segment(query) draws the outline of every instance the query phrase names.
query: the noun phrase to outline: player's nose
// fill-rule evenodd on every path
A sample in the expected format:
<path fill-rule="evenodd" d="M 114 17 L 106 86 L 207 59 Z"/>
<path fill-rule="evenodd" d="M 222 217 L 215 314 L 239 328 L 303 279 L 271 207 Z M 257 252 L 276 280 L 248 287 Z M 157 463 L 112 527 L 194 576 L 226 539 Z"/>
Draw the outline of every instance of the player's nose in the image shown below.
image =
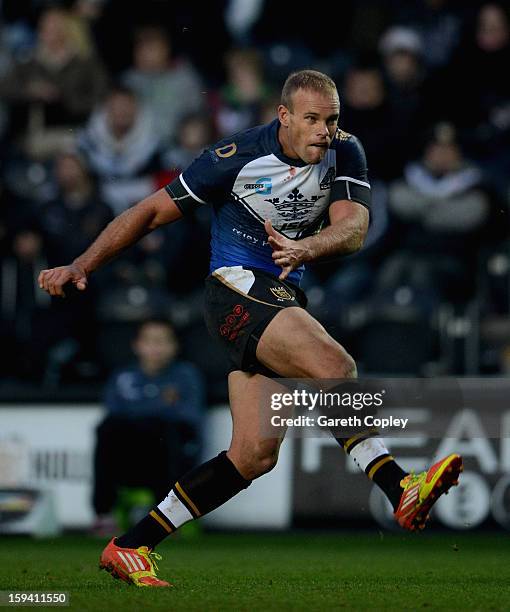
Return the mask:
<path fill-rule="evenodd" d="M 318 126 L 318 129 L 317 136 L 323 139 L 329 139 L 330 136 L 327 124 L 325 121 Z"/>

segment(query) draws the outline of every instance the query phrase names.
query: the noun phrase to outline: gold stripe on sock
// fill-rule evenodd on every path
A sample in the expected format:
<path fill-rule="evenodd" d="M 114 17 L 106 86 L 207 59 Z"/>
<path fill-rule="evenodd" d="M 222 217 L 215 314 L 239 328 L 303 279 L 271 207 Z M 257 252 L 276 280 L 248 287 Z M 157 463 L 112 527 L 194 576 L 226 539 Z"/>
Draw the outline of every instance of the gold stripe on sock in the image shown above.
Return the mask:
<path fill-rule="evenodd" d="M 350 449 L 355 442 L 361 438 L 366 437 L 372 437 L 378 433 L 377 430 L 371 429 L 359 433 L 353 436 L 344 443 L 343 447 L 345 452 L 348 453 Z"/>
<path fill-rule="evenodd" d="M 172 533 L 173 529 L 153 510 L 148 514 L 157 521 L 168 533 Z"/>
<path fill-rule="evenodd" d="M 175 487 L 181 496 L 186 502 L 197 517 L 201 516 L 200 512 L 196 506 L 184 491 L 181 486 L 178 482 L 175 482 Z"/>
<path fill-rule="evenodd" d="M 391 455 L 385 457 L 376 463 L 370 470 L 368 474 L 368 479 L 373 479 L 373 477 L 378 470 L 389 461 L 394 461 L 394 459 Z"/>

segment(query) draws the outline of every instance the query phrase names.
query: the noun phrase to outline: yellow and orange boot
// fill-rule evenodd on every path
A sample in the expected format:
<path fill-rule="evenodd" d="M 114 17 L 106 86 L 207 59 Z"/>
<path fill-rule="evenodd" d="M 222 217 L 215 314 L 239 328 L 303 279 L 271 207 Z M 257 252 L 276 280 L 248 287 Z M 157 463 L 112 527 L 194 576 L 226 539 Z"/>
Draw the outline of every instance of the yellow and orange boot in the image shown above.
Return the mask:
<path fill-rule="evenodd" d="M 399 525 L 405 529 L 413 531 L 424 528 L 429 516 L 430 509 L 440 496 L 445 493 L 453 486 L 457 485 L 459 476 L 463 469 L 462 457 L 457 454 L 451 454 L 436 463 L 426 471 L 416 475 L 412 473 L 403 478 L 400 483 L 403 490 L 399 505 L 394 515 Z"/>
<path fill-rule="evenodd" d="M 132 548 L 121 548 L 115 544 L 115 539 L 113 537 L 101 554 L 99 568 L 107 571 L 115 578 L 140 587 L 167 587 L 172 586 L 168 582 L 158 579 L 156 575 L 157 566 L 155 561 L 161 559 L 160 555 L 151 551 L 147 546 L 142 546 L 136 549 Z"/>

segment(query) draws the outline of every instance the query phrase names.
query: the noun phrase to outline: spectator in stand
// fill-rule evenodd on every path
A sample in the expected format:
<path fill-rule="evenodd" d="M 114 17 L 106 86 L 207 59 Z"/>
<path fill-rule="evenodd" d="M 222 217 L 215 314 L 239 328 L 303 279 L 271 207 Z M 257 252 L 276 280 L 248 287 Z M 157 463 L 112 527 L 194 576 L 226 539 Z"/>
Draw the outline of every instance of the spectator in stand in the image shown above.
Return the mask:
<path fill-rule="evenodd" d="M 271 94 L 264 80 L 262 58 L 256 49 L 235 49 L 228 52 L 225 61 L 227 76 L 226 84 L 219 93 L 218 106 L 216 117 L 217 128 L 220 136 L 226 136 L 259 124 L 262 111 L 264 104 Z"/>
<path fill-rule="evenodd" d="M 11 249 L 2 257 L 0 280 L 0 341 L 2 348 L 0 360 L 2 375 L 20 379 L 33 381 L 40 380 L 44 370 L 45 359 L 51 340 L 51 335 L 56 329 L 48 318 L 50 299 L 40 295 L 37 285 L 37 271 L 41 266 L 46 267 L 47 262 L 43 250 L 43 241 L 41 233 L 34 222 L 18 229 L 12 238 Z"/>
<path fill-rule="evenodd" d="M 90 168 L 97 178 L 100 192 L 103 199 L 117 215 L 136 202 L 152 193 L 155 187 L 156 174 L 162 170 L 162 158 L 163 146 L 161 133 L 151 109 L 141 104 L 136 94 L 129 88 L 119 86 L 110 90 L 103 106 L 94 113 L 79 138 L 79 148 Z"/>
<path fill-rule="evenodd" d="M 99 197 L 96 187 L 83 159 L 76 152 L 65 152 L 58 155 L 54 162 L 54 180 L 56 188 L 56 196 L 35 212 L 44 238 L 46 253 L 49 265 L 60 265 L 69 258 L 75 258 L 85 244 L 90 243 L 113 217 L 112 211 Z M 96 286 L 108 276 L 100 273 L 93 280 L 91 293 L 76 300 L 70 299 L 59 301 L 53 301 L 50 313 L 59 323 L 58 330 L 53 331 L 52 343 L 50 358 L 63 363 L 51 363 L 52 375 L 46 374 L 46 383 L 56 384 L 61 376 L 60 368 L 66 366 L 68 375 L 81 377 L 79 373 L 70 371 L 80 361 L 95 362 L 95 338 L 97 334 L 96 307 Z"/>
<path fill-rule="evenodd" d="M 106 88 L 106 75 L 101 65 L 93 55 L 83 51 L 83 41 L 78 41 L 76 24 L 65 10 L 58 8 L 48 8 L 42 14 L 38 23 L 37 44 L 32 56 L 26 61 L 18 60 L 0 82 L 0 96 L 12 104 L 12 115 L 11 128 L 16 136 L 21 134 L 28 137 L 26 144 L 30 155 L 44 157 L 53 154 L 58 148 L 72 140 L 72 134 L 68 129 L 81 125 L 102 97 Z"/>
<path fill-rule="evenodd" d="M 165 155 L 164 159 L 166 167 L 170 169 L 174 174 L 170 179 L 171 180 L 187 167 L 205 148 L 215 141 L 215 137 L 213 125 L 208 117 L 201 113 L 194 113 L 186 116 L 181 121 L 177 131 L 175 146 L 171 147 Z"/>
<path fill-rule="evenodd" d="M 10 190 L 4 175 L 0 181 L 0 259 L 6 254 L 11 252 L 12 248 L 12 240 L 16 233 L 29 227 L 39 230 L 34 220 L 36 216 L 36 205 L 34 201 L 29 198 L 19 197 Z M 5 168 L 1 167 L 2 174 L 5 173 Z"/>
<path fill-rule="evenodd" d="M 199 79 L 191 64 L 179 58 L 173 59 L 171 43 L 168 35 L 163 29 L 155 27 L 146 27 L 136 33 L 134 48 L 133 66 L 123 76 L 122 81 L 137 94 L 140 100 L 151 108 L 154 115 L 161 120 L 157 128 L 169 143 L 175 139 L 178 129 L 180 120 L 187 114 L 200 111 L 203 106 L 204 97 Z"/>
<path fill-rule="evenodd" d="M 171 225 L 160 228 L 142 239 L 114 262 L 108 272 L 108 286 L 103 287 L 98 305 L 100 317 L 109 320 L 121 320 L 127 318 L 145 318 L 148 312 L 167 312 L 171 309 L 175 292 L 189 295 L 205 273 L 204 264 L 207 260 L 208 248 L 209 216 L 206 210 L 197 210 L 193 219 L 187 219 L 179 227 Z M 164 173 L 167 182 L 174 178 L 214 140 L 212 122 L 202 114 L 193 113 L 181 121 L 178 129 L 176 146 L 166 150 L 162 158 L 165 172 L 158 173 L 155 178 L 158 182 Z M 186 275 L 180 275 L 173 272 L 178 262 L 187 260 Z M 133 289 L 145 297 L 137 304 L 131 304 Z"/>
<path fill-rule="evenodd" d="M 395 23 L 409 27 L 418 32 L 422 41 L 423 46 L 426 50 L 423 59 L 429 69 L 440 69 L 448 64 L 459 42 L 463 21 L 471 9 L 469 2 L 463 2 L 455 3 L 450 0 L 416 0 L 412 2 L 397 2 L 394 18 Z"/>
<path fill-rule="evenodd" d="M 501 4 L 491 2 L 482 5 L 477 15 L 474 31 L 460 48 L 444 75 L 443 97 L 448 102 L 449 116 L 461 131 L 461 135 L 469 153 L 481 162 L 493 181 L 498 182 L 503 191 L 508 185 L 508 169 L 510 162 L 510 81 L 506 76 L 510 62 L 510 15 L 507 7 Z"/>
<path fill-rule="evenodd" d="M 387 258 L 379 276 L 379 286 L 384 289 L 395 289 L 400 285 L 406 285 L 422 295 L 421 303 L 433 306 L 442 300 L 457 302 L 468 299 L 474 290 L 474 281 L 476 274 L 477 257 L 491 216 L 491 202 L 481 183 L 481 171 L 465 159 L 452 125 L 442 124 L 436 127 L 420 161 L 407 164 L 403 177 L 391 184 L 389 192 L 389 209 L 394 219 L 394 231 L 398 236 L 393 255 Z"/>
<path fill-rule="evenodd" d="M 399 130 L 392 136 L 395 165 L 398 159 L 398 170 L 400 175 L 407 160 L 419 156 L 419 151 L 416 146 L 417 136 L 422 128 L 423 117 L 425 112 L 423 106 L 423 88 L 426 72 L 423 65 L 423 49 L 420 37 L 417 32 L 409 28 L 399 26 L 390 28 L 381 39 L 379 47 L 382 58 L 390 116 L 398 122 Z M 399 136 L 403 139 L 397 143 L 394 139 Z"/>
<path fill-rule="evenodd" d="M 41 227 L 44 233 L 47 247 L 48 257 L 50 265 L 59 265 L 64 261 L 75 258 L 99 233 L 113 217 L 112 211 L 98 196 L 95 184 L 88 171 L 83 159 L 75 152 L 61 153 L 55 160 L 55 175 L 58 192 L 57 197 L 41 208 L 39 214 Z M 73 233 L 72 241 L 68 238 L 70 229 Z"/>
<path fill-rule="evenodd" d="M 174 482 L 179 474 L 195 466 L 200 454 L 200 426 L 205 400 L 202 376 L 195 366 L 177 359 L 178 343 L 172 326 L 166 320 L 150 319 L 140 325 L 132 348 L 137 358 L 137 363 L 114 374 L 107 384 L 105 396 L 106 417 L 97 429 L 97 439 L 94 460 L 94 483 L 93 504 L 97 517 L 94 532 L 105 535 L 115 530 L 115 523 L 112 514 L 117 498 L 119 486 L 144 486 L 153 491 L 156 500 L 165 494 L 169 482 Z M 136 448 L 138 453 L 149 453 L 156 468 L 148 470 L 143 464 L 135 461 L 129 470 L 125 469 L 124 448 Z"/>
<path fill-rule="evenodd" d="M 357 136 L 363 144 L 367 157 L 370 161 L 370 174 L 372 179 L 378 179 L 387 180 L 398 176 L 400 153 L 396 150 L 399 143 L 402 139 L 398 123 L 393 122 L 382 73 L 377 67 L 361 65 L 352 67 L 347 73 L 343 89 L 342 107 L 340 121 L 342 129 Z"/>

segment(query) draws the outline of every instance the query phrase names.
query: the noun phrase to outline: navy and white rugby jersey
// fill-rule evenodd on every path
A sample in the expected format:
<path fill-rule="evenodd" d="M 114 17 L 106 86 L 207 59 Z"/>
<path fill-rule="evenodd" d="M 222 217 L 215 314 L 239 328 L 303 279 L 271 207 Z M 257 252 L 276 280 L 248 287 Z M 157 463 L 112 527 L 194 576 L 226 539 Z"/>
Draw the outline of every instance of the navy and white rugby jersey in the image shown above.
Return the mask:
<path fill-rule="evenodd" d="M 211 257 L 210 271 L 225 267 L 240 266 L 264 270 L 278 276 L 282 269 L 273 263 L 272 252 L 264 226 L 264 220 L 269 219 L 275 229 L 290 239 L 298 239 L 316 233 L 328 219 L 329 202 L 345 199 L 355 201 L 367 207 L 370 205 L 370 186 L 368 182 L 365 154 L 358 138 L 339 130 L 320 164 L 310 164 L 284 156 L 278 140 L 279 120 L 244 131 L 221 141 L 201 154 L 183 173 L 167 186 L 166 190 L 185 215 L 197 206 L 207 204 L 212 206 Z M 287 276 L 290 281 L 299 283 L 304 270 L 304 265 Z"/>

